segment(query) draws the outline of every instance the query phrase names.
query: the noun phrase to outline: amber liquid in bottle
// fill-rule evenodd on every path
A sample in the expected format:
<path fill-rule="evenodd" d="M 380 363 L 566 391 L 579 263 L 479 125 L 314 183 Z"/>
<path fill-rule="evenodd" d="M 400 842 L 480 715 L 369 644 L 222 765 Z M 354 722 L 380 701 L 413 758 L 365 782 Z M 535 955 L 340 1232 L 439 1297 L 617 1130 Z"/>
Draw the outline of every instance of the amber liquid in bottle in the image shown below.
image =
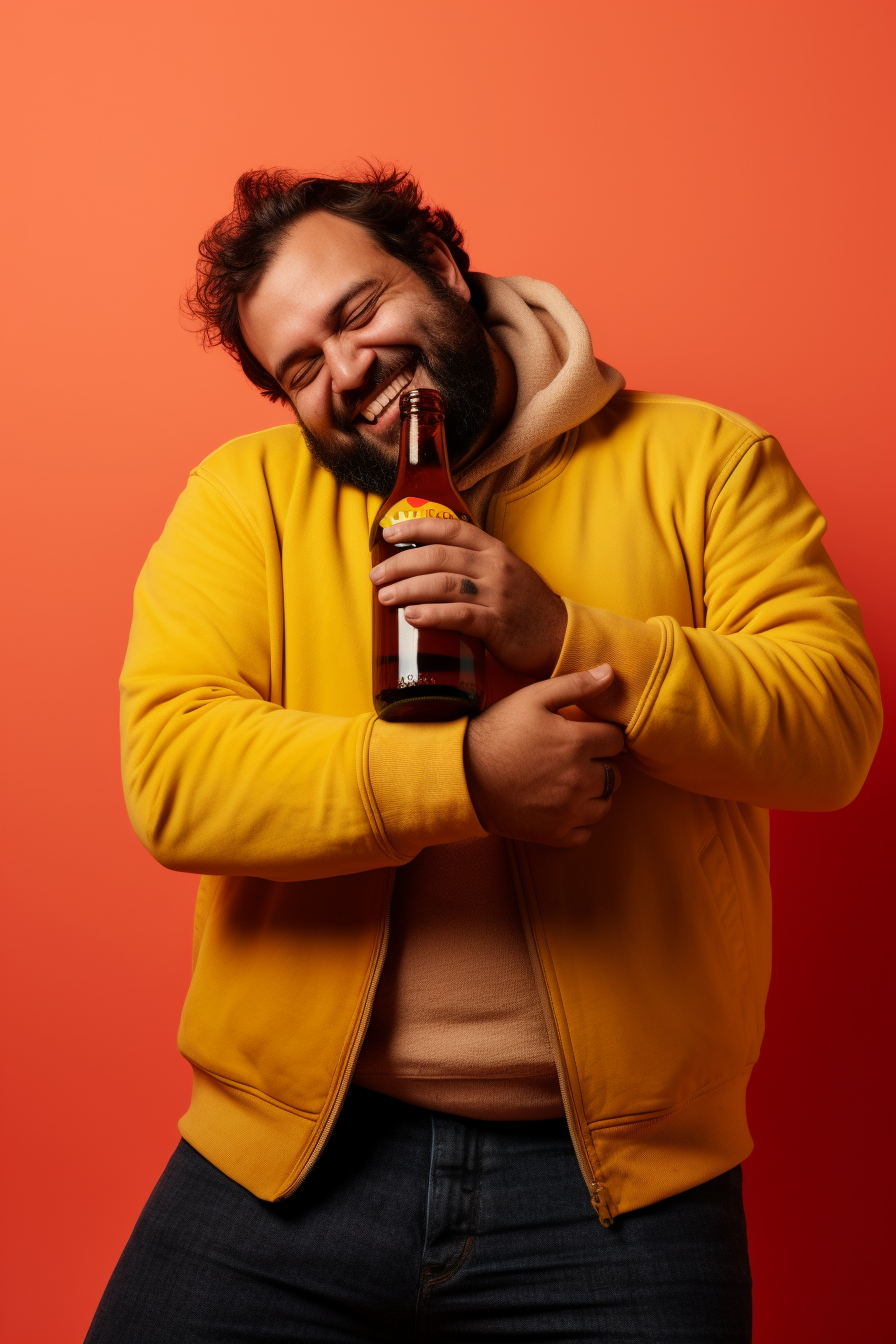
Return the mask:
<path fill-rule="evenodd" d="M 482 708 L 484 684 L 484 648 L 481 640 L 457 632 L 416 628 L 405 620 L 403 609 L 381 605 L 374 588 L 373 607 L 373 690 L 376 713 L 383 719 L 405 722 L 445 721 L 477 713 Z M 453 517 L 472 523 L 469 511 L 453 485 L 448 464 L 444 426 L 444 406 L 440 394 L 431 389 L 416 389 L 400 394 L 401 437 L 398 475 L 394 490 L 379 510 L 371 532 L 372 565 L 413 547 L 387 543 L 382 530 L 393 522 L 422 517 Z"/>

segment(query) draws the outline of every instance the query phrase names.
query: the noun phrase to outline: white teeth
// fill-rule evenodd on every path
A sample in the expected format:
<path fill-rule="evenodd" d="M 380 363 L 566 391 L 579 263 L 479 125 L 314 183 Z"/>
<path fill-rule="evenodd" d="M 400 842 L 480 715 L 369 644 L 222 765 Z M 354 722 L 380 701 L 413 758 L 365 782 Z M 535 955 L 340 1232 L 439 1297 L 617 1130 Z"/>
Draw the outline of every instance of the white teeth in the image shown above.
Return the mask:
<path fill-rule="evenodd" d="M 387 406 L 403 389 L 412 379 L 414 372 L 410 369 L 405 369 L 382 391 L 375 400 L 362 409 L 361 414 L 368 422 L 373 423 Z"/>

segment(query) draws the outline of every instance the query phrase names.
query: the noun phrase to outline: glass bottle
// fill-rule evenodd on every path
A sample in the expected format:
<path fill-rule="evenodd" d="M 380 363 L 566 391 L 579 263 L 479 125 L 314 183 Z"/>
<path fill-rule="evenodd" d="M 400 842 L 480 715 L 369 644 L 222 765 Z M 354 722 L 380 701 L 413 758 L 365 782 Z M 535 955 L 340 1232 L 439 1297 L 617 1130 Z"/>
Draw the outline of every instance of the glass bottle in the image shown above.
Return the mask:
<path fill-rule="evenodd" d="M 416 628 L 405 620 L 403 608 L 382 605 L 374 588 L 373 609 L 373 695 L 377 714 L 385 720 L 407 722 L 446 721 L 479 712 L 483 701 L 485 656 L 482 641 L 458 632 Z M 417 543 L 391 544 L 383 538 L 382 529 L 395 522 L 424 517 L 456 518 L 472 523 L 468 509 L 451 481 L 444 427 L 444 403 L 438 391 L 415 388 L 400 395 L 401 432 L 398 476 L 393 490 L 380 509 L 372 527 L 370 540 L 373 565 L 405 550 L 415 548 Z"/>

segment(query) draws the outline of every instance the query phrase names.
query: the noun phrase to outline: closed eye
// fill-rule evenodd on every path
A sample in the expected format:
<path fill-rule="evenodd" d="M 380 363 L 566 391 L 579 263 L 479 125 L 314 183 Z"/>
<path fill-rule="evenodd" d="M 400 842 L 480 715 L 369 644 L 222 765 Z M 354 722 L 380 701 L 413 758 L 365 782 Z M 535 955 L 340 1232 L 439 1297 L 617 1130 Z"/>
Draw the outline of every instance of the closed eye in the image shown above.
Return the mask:
<path fill-rule="evenodd" d="M 318 371 L 323 357 L 319 356 L 299 367 L 289 381 L 288 390 L 292 392 L 299 390 L 310 382 Z"/>
<path fill-rule="evenodd" d="M 371 298 L 347 318 L 343 327 L 351 328 L 355 328 L 363 325 L 372 318 L 376 310 L 379 294 L 374 294 Z"/>
<path fill-rule="evenodd" d="M 377 291 L 345 320 L 341 324 L 341 329 L 356 329 L 363 326 L 372 319 L 376 312 L 381 291 Z M 322 361 L 322 356 L 317 356 L 313 360 L 307 361 L 299 366 L 289 381 L 287 390 L 293 392 L 302 389 L 311 382 L 318 371 Z"/>

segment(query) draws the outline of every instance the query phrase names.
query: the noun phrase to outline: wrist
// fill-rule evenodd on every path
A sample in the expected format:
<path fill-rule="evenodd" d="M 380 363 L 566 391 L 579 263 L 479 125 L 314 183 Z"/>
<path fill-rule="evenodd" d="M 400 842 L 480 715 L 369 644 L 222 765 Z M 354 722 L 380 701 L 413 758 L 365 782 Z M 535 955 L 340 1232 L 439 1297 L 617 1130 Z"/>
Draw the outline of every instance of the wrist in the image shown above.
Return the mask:
<path fill-rule="evenodd" d="M 537 680 L 543 680 L 551 677 L 560 658 L 565 639 L 568 620 L 568 615 L 566 605 L 560 596 L 551 591 L 550 600 L 543 611 L 539 642 L 539 661 L 518 669 Z"/>
<path fill-rule="evenodd" d="M 481 716 L 468 719 L 463 745 L 463 766 L 469 798 L 479 823 L 485 830 L 489 829 L 486 819 L 486 801 L 477 766 L 477 759 L 482 741 L 483 728 Z"/>
<path fill-rule="evenodd" d="M 543 674 L 545 678 L 550 677 L 559 661 L 565 640 L 568 622 L 568 612 L 566 604 L 561 596 L 552 592 L 551 634 L 549 654 L 546 667 Z"/>

